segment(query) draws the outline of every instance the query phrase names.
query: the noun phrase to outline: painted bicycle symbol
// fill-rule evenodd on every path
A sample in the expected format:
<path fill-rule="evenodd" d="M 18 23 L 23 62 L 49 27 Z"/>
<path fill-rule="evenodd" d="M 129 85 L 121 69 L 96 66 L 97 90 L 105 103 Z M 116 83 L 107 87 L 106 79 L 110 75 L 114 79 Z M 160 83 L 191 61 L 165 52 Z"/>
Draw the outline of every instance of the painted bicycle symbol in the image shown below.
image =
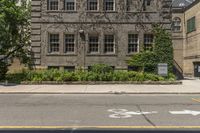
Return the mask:
<path fill-rule="evenodd" d="M 118 119 L 125 118 L 130 118 L 134 116 L 135 115 L 141 115 L 154 114 L 159 113 L 155 111 L 149 112 L 143 112 L 139 111 L 133 112 L 134 111 L 129 111 L 126 109 L 109 109 L 108 112 L 112 112 L 114 114 L 109 115 L 110 118 L 114 118 Z"/>

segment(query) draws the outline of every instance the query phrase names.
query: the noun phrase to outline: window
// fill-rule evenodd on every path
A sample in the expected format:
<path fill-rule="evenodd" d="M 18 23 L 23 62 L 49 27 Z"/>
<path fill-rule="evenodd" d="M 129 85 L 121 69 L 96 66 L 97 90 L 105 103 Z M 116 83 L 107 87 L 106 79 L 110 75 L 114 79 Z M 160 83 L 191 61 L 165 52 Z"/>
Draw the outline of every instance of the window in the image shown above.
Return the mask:
<path fill-rule="evenodd" d="M 150 6 L 151 4 L 151 0 L 146 0 L 145 3 L 146 1 L 146 6 Z"/>
<path fill-rule="evenodd" d="M 134 5 L 136 3 L 132 0 L 126 0 L 126 11 L 134 11 L 134 7 L 135 9 Z"/>
<path fill-rule="evenodd" d="M 59 52 L 59 34 L 50 34 L 49 37 L 49 51 L 50 53 L 55 52 Z"/>
<path fill-rule="evenodd" d="M 128 66 L 128 71 L 139 71 L 139 67 L 137 66 Z"/>
<path fill-rule="evenodd" d="M 177 32 L 181 30 L 181 19 L 177 17 L 173 19 L 173 27 L 172 28 L 174 32 Z"/>
<path fill-rule="evenodd" d="M 151 34 L 145 34 L 144 37 L 144 50 L 148 51 L 152 51 L 153 49 L 153 35 Z"/>
<path fill-rule="evenodd" d="M 114 35 L 105 35 L 104 40 L 104 45 L 105 43 L 104 48 L 105 48 L 104 51 L 106 53 L 114 53 Z"/>
<path fill-rule="evenodd" d="M 49 71 L 50 69 L 54 69 L 59 70 L 59 66 L 48 66 Z"/>
<path fill-rule="evenodd" d="M 114 6 L 115 6 L 114 0 L 104 0 L 104 10 L 107 11 L 114 11 L 115 10 Z"/>
<path fill-rule="evenodd" d="M 66 71 L 71 72 L 75 71 L 75 66 L 65 66 L 64 69 Z"/>
<path fill-rule="evenodd" d="M 98 36 L 89 36 L 89 53 L 95 53 L 99 52 L 99 40 Z"/>
<path fill-rule="evenodd" d="M 58 10 L 58 6 L 59 4 L 58 0 L 48 0 L 48 5 L 47 6 L 48 10 Z"/>
<path fill-rule="evenodd" d="M 65 35 L 65 52 L 68 53 L 73 53 L 75 50 L 75 38 L 74 34 L 69 34 Z"/>
<path fill-rule="evenodd" d="M 88 71 L 89 73 L 92 69 L 92 66 L 88 66 Z"/>
<path fill-rule="evenodd" d="M 98 10 L 98 0 L 88 0 L 87 3 L 87 10 L 94 11 Z"/>
<path fill-rule="evenodd" d="M 129 34 L 128 37 L 128 53 L 131 53 L 138 52 L 138 45 L 139 47 L 138 42 L 139 42 L 138 35 L 136 34 Z"/>
<path fill-rule="evenodd" d="M 65 10 L 70 11 L 74 11 L 75 9 L 75 0 L 65 0 L 64 7 Z"/>
<path fill-rule="evenodd" d="M 192 32 L 196 30 L 196 26 L 195 17 L 193 17 L 187 21 L 187 31 L 188 33 Z"/>

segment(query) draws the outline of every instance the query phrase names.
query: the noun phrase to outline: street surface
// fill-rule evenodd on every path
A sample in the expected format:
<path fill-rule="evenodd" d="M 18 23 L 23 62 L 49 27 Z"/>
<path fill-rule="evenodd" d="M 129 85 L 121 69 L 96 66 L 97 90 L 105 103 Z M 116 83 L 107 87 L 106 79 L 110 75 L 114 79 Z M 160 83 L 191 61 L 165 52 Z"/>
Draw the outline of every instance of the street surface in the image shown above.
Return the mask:
<path fill-rule="evenodd" d="M 96 128 L 94 127 L 103 128 L 123 128 L 130 127 L 128 128 L 151 127 L 165 127 L 169 128 L 173 126 L 177 126 L 184 127 L 182 126 L 192 127 L 196 127 L 200 128 L 200 95 L 127 95 L 129 94 L 123 95 L 77 95 L 55 94 L 57 95 L 49 94 L 41 95 L 37 94 L 33 95 L 26 95 L 0 94 L 0 128 L 13 127 L 19 128 L 21 126 L 26 127 L 35 126 L 35 127 L 39 126 L 54 127 L 58 126 L 58 128 L 64 126 L 67 128 L 73 127 L 74 128 Z"/>

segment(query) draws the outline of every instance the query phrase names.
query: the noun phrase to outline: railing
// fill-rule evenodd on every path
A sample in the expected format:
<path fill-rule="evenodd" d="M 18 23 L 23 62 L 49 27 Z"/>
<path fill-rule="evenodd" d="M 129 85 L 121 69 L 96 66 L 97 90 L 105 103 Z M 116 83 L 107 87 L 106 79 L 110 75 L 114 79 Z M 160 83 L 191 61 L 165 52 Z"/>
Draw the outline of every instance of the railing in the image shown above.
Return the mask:
<path fill-rule="evenodd" d="M 178 79 L 183 79 L 184 78 L 183 74 L 183 70 L 178 63 L 174 60 L 173 59 L 174 65 L 174 72 Z"/>

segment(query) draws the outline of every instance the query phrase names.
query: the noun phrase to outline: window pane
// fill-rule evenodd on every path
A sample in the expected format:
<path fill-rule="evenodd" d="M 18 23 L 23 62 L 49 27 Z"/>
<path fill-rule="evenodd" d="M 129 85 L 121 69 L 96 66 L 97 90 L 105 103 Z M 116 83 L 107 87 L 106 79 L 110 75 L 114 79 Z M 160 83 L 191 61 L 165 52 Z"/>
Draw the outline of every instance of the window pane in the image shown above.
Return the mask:
<path fill-rule="evenodd" d="M 173 28 L 172 26 L 173 30 L 174 31 L 177 32 L 175 31 L 180 31 L 181 29 L 181 19 L 179 18 L 174 18 L 173 23 Z"/>
<path fill-rule="evenodd" d="M 65 66 L 64 69 L 66 71 L 71 72 L 75 71 L 75 66 Z"/>
<path fill-rule="evenodd" d="M 113 53 L 114 51 L 114 35 L 105 35 L 104 41 L 105 45 L 105 50 L 104 48 L 105 53 Z"/>
<path fill-rule="evenodd" d="M 153 35 L 151 34 L 145 34 L 144 37 L 144 50 L 152 51 L 153 49 Z"/>
<path fill-rule="evenodd" d="M 65 36 L 65 52 L 74 52 L 75 50 L 75 38 L 73 34 L 68 34 L 66 35 Z"/>
<path fill-rule="evenodd" d="M 109 11 L 113 11 L 114 9 L 114 0 L 104 0 L 104 10 Z"/>
<path fill-rule="evenodd" d="M 99 41 L 98 36 L 89 36 L 89 51 L 90 53 L 94 53 L 99 52 Z"/>
<path fill-rule="evenodd" d="M 188 33 L 196 30 L 196 26 L 195 17 L 192 18 L 188 20 L 187 21 L 187 31 Z"/>
<path fill-rule="evenodd" d="M 138 52 L 138 43 L 139 39 L 138 41 L 138 35 L 136 34 L 129 34 L 128 37 L 128 53 Z"/>
<path fill-rule="evenodd" d="M 48 0 L 48 7 L 47 5 L 48 9 L 49 10 L 58 10 L 58 0 Z"/>
<path fill-rule="evenodd" d="M 59 52 L 59 34 L 50 34 L 49 37 L 49 52 Z"/>
<path fill-rule="evenodd" d="M 64 5 L 65 9 L 66 10 L 72 11 L 75 10 L 75 0 L 65 0 L 65 7 Z"/>
<path fill-rule="evenodd" d="M 97 0 L 88 0 L 87 5 L 87 9 L 90 10 L 98 10 L 98 6 L 97 8 L 98 4 Z"/>

